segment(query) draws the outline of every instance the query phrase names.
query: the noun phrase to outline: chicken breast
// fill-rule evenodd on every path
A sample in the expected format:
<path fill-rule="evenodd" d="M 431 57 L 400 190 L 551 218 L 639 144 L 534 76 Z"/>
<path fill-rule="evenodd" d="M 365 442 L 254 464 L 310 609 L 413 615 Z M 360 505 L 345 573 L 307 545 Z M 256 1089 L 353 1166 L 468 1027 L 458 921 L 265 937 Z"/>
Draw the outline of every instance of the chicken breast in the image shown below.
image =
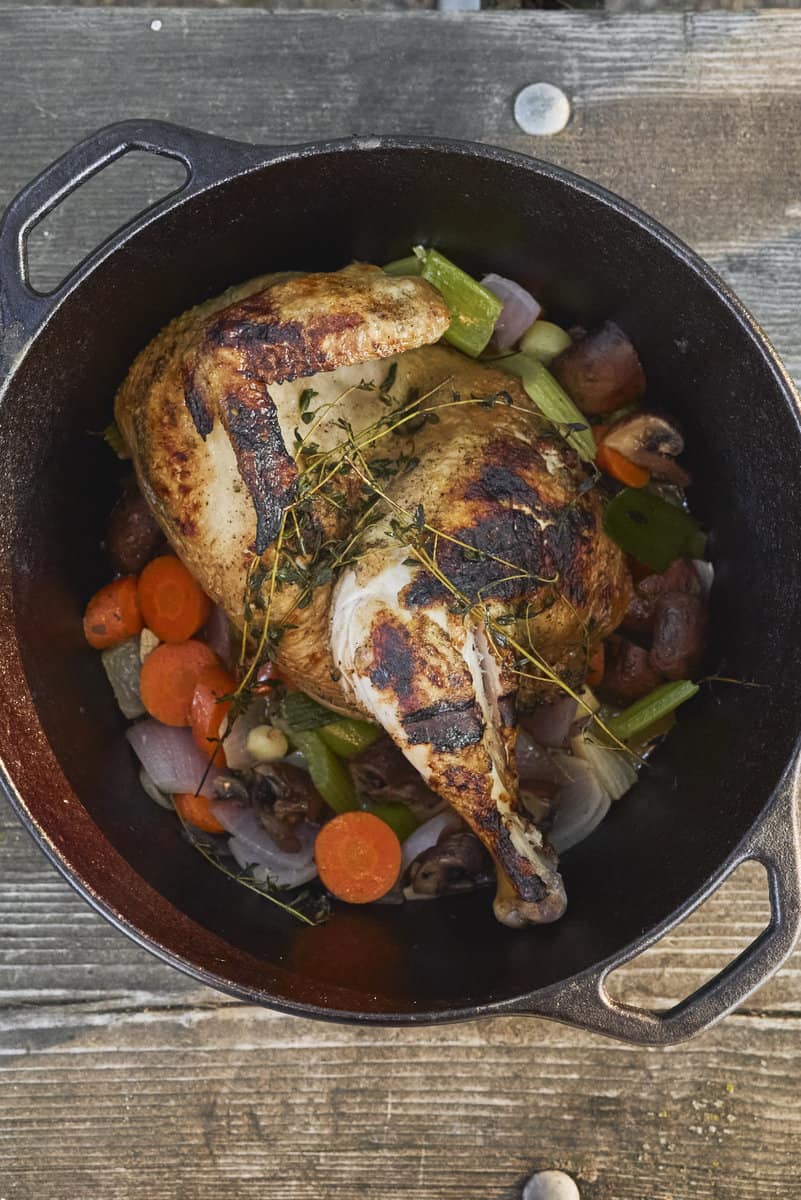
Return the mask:
<path fill-rule="evenodd" d="M 582 681 L 592 647 L 618 624 L 628 602 L 629 582 L 622 555 L 603 532 L 600 502 L 565 440 L 539 415 L 518 380 L 434 343 L 450 321 L 439 295 L 420 279 L 391 279 L 373 267 L 355 266 L 331 275 L 263 278 L 191 312 L 169 326 L 139 357 L 117 398 L 116 412 L 144 491 L 170 541 L 208 593 L 276 659 L 286 680 L 340 711 L 366 714 L 381 723 L 432 788 L 450 802 L 489 848 L 498 868 L 497 916 L 510 925 L 553 920 L 564 911 L 565 897 L 555 855 L 520 805 L 514 761 L 517 705 Z"/>

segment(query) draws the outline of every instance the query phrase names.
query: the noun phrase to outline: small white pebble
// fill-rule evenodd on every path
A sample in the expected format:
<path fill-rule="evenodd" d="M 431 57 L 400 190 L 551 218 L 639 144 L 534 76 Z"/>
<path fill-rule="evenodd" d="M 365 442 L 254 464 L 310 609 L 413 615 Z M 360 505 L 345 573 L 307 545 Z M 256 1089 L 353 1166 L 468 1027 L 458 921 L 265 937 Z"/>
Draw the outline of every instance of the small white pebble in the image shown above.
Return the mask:
<path fill-rule="evenodd" d="M 547 1170 L 535 1173 L 525 1185 L 522 1196 L 522 1200 L 580 1200 L 580 1191 L 572 1178 L 560 1170 Z"/>
<path fill-rule="evenodd" d="M 159 639 L 153 631 L 146 627 L 140 632 L 139 649 L 139 653 L 140 663 L 143 664 L 148 655 L 159 645 Z"/>
<path fill-rule="evenodd" d="M 287 753 L 289 748 L 287 739 L 282 731 L 268 724 L 255 726 L 248 734 L 246 744 L 247 752 L 260 762 L 269 762 L 283 758 Z"/>
<path fill-rule="evenodd" d="M 162 21 L 159 19 L 154 19 L 150 24 L 150 29 L 155 32 L 161 31 L 162 27 Z"/>
<path fill-rule="evenodd" d="M 546 82 L 539 82 L 525 87 L 518 93 L 514 105 L 514 115 L 516 123 L 525 133 L 542 136 L 550 136 L 562 131 L 568 123 L 571 113 L 570 101 L 563 91 L 554 85 Z"/>

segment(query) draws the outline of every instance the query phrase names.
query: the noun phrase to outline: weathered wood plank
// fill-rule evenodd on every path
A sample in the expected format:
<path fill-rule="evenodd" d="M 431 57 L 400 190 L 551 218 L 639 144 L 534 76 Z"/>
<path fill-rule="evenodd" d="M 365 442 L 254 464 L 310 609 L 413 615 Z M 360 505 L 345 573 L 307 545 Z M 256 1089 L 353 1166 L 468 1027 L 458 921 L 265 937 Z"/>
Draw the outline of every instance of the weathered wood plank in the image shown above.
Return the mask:
<path fill-rule="evenodd" d="M 145 1194 L 149 1200 L 208 1199 L 230 1192 L 243 1200 L 348 1200 L 363 1195 L 389 1200 L 401 1197 L 517 1197 L 521 1179 L 534 1167 L 559 1166 L 579 1177 L 583 1200 L 768 1200 L 784 1194 L 797 1161 L 799 1043 L 793 1022 L 738 1019 L 686 1046 L 662 1052 L 631 1049 L 533 1021 L 507 1019 L 433 1031 L 374 1031 L 322 1026 L 236 1006 L 212 1013 L 122 1015 L 111 1027 L 65 1030 L 62 1043 L 6 1058 L 3 1069 L 13 1110 L 0 1124 L 3 1196 L 17 1198 L 45 1194 L 57 1200 L 100 1194 L 107 1200 Z"/>
<path fill-rule="evenodd" d="M 547 157 L 611 186 L 652 212 L 722 268 L 767 327 L 795 374 L 801 374 L 801 346 L 792 316 L 801 300 L 796 263 L 801 237 L 801 201 L 792 151 L 801 119 L 801 79 L 797 70 L 801 28 L 792 13 L 667 15 L 605 18 L 599 14 L 502 12 L 471 15 L 420 13 L 277 13 L 246 11 L 157 10 L 161 28 L 153 32 L 148 10 L 28 9 L 0 9 L 0 43 L 4 47 L 0 102 L 7 130 L 0 202 L 77 137 L 111 120 L 138 114 L 163 117 L 250 140 L 288 142 L 358 133 L 414 131 L 491 141 Z M 573 101 L 574 120 L 556 139 L 535 139 L 522 134 L 513 122 L 512 101 L 519 87 L 539 77 L 561 84 Z M 75 244 L 91 245 L 98 214 L 91 212 L 73 223 L 67 244 L 52 249 L 49 268 L 55 278 L 73 259 Z M 125 188 L 109 196 L 110 214 L 121 209 Z"/>

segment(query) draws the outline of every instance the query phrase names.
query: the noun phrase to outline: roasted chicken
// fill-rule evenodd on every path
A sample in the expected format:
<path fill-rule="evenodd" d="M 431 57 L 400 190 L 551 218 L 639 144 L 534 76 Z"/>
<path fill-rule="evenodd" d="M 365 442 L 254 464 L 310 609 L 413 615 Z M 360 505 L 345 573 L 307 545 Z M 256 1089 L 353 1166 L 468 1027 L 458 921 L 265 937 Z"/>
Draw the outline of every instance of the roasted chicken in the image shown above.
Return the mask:
<path fill-rule="evenodd" d="M 430 786 L 465 819 L 491 852 L 498 873 L 497 917 L 510 926 L 559 918 L 566 898 L 554 853 L 520 804 L 514 756 L 517 708 L 582 680 L 591 649 L 619 623 L 631 595 L 623 555 L 603 532 L 600 505 L 573 451 L 537 411 L 517 379 L 436 343 L 450 324 L 440 293 L 418 278 L 391 278 L 373 266 L 355 265 L 333 274 L 261 277 L 187 313 L 165 328 L 136 360 L 116 399 L 116 417 L 133 457 L 141 487 L 169 541 L 208 593 L 276 659 L 286 680 L 339 711 L 366 715 L 380 723 Z"/>

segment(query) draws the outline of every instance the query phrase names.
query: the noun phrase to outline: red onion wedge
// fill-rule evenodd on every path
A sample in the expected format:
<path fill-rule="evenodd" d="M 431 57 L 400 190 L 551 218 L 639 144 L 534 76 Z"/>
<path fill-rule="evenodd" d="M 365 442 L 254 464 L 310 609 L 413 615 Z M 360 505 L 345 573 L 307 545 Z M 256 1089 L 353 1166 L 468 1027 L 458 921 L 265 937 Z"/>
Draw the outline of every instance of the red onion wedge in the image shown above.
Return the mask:
<path fill-rule="evenodd" d="M 503 308 L 495 326 L 494 337 L 495 344 L 501 349 L 506 349 L 516 344 L 540 315 L 541 306 L 528 291 L 515 282 L 496 274 L 489 274 L 481 280 L 482 285 L 503 302 Z"/>
<path fill-rule="evenodd" d="M 280 849 L 264 828 L 253 809 L 236 801 L 220 801 L 212 805 L 213 814 L 231 835 L 229 849 L 240 866 L 245 869 L 250 866 L 263 867 L 271 881 L 280 886 L 295 886 L 313 879 L 317 873 L 313 858 L 313 851 L 317 828 L 306 821 L 293 828 L 293 832 L 301 842 L 301 850 L 291 853 Z"/>
<path fill-rule="evenodd" d="M 214 798 L 214 783 L 221 775 L 228 778 L 228 773 L 213 766 L 209 769 L 209 757 L 197 746 L 189 729 L 166 726 L 152 719 L 147 719 L 130 726 L 126 732 L 126 736 L 144 769 L 159 791 L 169 794 L 182 793 L 194 793 L 200 787 L 200 794 L 210 799 Z"/>
<path fill-rule="evenodd" d="M 289 888 L 300 886 L 314 879 L 318 872 L 313 861 L 302 866 L 294 867 L 284 867 L 268 866 L 257 862 L 253 853 L 246 844 L 235 837 L 230 837 L 228 844 L 229 851 L 243 871 L 251 870 L 255 880 L 261 883 L 269 882 L 277 886 Z"/>
<path fill-rule="evenodd" d="M 577 714 L 577 702 L 568 694 L 548 703 L 541 703 L 531 712 L 521 718 L 520 724 L 541 747 L 561 747 L 567 742 Z"/>

